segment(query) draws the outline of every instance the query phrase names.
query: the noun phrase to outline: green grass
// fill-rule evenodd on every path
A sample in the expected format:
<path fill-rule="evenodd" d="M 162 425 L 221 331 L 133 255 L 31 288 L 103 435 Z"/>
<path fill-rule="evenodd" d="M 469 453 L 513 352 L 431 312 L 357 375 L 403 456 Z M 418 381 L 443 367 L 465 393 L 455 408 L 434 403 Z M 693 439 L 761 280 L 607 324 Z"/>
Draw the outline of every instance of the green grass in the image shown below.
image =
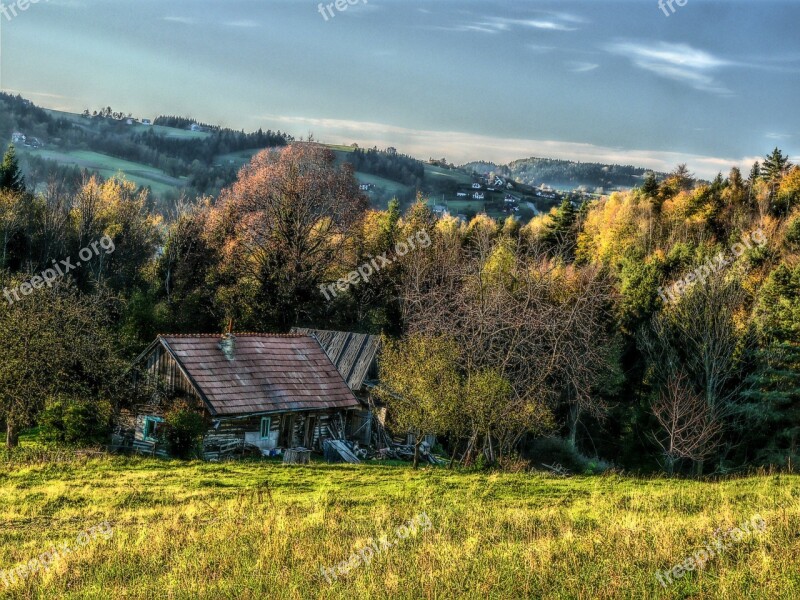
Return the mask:
<path fill-rule="evenodd" d="M 470 175 L 461 170 L 451 170 L 425 163 L 425 167 L 426 178 L 428 178 L 430 183 L 437 183 L 438 180 L 446 181 L 447 180 L 454 180 L 458 183 L 467 186 L 469 186 L 473 181 Z"/>
<path fill-rule="evenodd" d="M 411 190 L 411 187 L 382 177 L 360 172 L 356 172 L 355 175 L 359 183 L 368 184 L 366 183 L 372 184 L 377 187 L 383 188 L 386 192 L 392 195 L 397 195 L 405 193 Z"/>
<path fill-rule="evenodd" d="M 244 150 L 215 156 L 215 162 L 226 166 L 232 164 L 239 168 L 250 162 L 253 156 L 262 151 L 261 149 L 257 149 L 253 150 Z"/>
<path fill-rule="evenodd" d="M 122 171 L 128 180 L 132 181 L 138 185 L 150 186 L 154 193 L 161 194 L 168 190 L 174 190 L 183 187 L 184 183 L 183 179 L 172 177 L 157 168 L 92 151 L 85 150 L 65 151 L 45 149 L 34 150 L 23 148 L 18 151 L 22 154 L 28 154 L 55 161 L 63 165 L 76 166 L 96 171 L 106 178 L 114 177 Z"/>
<path fill-rule="evenodd" d="M 97 540 L 56 562 L 48 573 L 40 572 L 4 591 L 7 598 L 129 598 L 541 598 L 792 598 L 800 594 L 800 516 L 797 505 L 800 477 L 762 476 L 716 483 L 659 479 L 646 480 L 616 476 L 560 478 L 528 474 L 456 473 L 440 468 L 421 469 L 373 464 L 286 466 L 272 462 L 190 463 L 126 457 L 68 458 L 53 463 L 44 456 L 0 464 L 0 569 L 7 569 L 39 555 L 56 543 L 74 543 L 77 533 L 107 520 L 114 529 L 112 540 Z M 712 540 L 715 529 L 734 526 L 757 513 L 767 521 L 765 533 L 749 537 L 665 590 L 656 582 L 655 570 L 670 568 Z M 335 566 L 382 535 L 396 540 L 395 529 L 424 512 L 432 524 L 329 584 L 320 569 Z"/>

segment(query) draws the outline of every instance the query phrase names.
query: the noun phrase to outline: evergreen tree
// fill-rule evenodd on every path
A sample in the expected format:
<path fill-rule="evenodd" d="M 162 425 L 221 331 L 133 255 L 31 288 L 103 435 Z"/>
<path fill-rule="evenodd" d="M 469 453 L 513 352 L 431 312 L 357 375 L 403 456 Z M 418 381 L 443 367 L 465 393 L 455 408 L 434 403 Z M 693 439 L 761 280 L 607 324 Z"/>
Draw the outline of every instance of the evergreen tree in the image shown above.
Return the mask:
<path fill-rule="evenodd" d="M 565 199 L 558 208 L 551 216 L 551 221 L 547 226 L 543 238 L 544 243 L 548 246 L 550 250 L 563 255 L 568 258 L 573 258 L 575 246 L 577 239 L 577 230 L 576 225 L 578 218 L 578 212 L 570 200 Z"/>
<path fill-rule="evenodd" d="M 645 176 L 643 184 L 641 188 L 642 192 L 649 198 L 654 198 L 657 196 L 659 187 L 658 182 L 654 173 L 650 170 Z"/>
<path fill-rule="evenodd" d="M 776 147 L 765 159 L 763 164 L 762 175 L 765 180 L 772 185 L 779 183 L 783 176 L 791 165 L 788 160 L 788 156 L 784 155 L 781 150 Z"/>
<path fill-rule="evenodd" d="M 757 160 L 753 165 L 750 171 L 748 178 L 748 183 L 752 186 L 755 182 L 761 178 L 761 168 L 760 164 Z"/>
<path fill-rule="evenodd" d="M 800 347 L 800 267 L 790 269 L 782 264 L 771 275 L 762 290 L 757 312 L 757 319 L 760 335 L 764 342 L 755 357 L 757 368 L 748 380 L 751 387 L 744 395 L 747 401 L 741 409 L 747 424 L 745 434 L 751 447 L 759 448 L 757 461 L 762 464 L 785 464 L 800 460 Z"/>
<path fill-rule="evenodd" d="M 19 168 L 18 162 L 15 153 L 15 149 L 13 145 L 9 145 L 8 149 L 3 158 L 2 164 L 0 164 L 0 191 L 25 192 L 24 178 Z"/>

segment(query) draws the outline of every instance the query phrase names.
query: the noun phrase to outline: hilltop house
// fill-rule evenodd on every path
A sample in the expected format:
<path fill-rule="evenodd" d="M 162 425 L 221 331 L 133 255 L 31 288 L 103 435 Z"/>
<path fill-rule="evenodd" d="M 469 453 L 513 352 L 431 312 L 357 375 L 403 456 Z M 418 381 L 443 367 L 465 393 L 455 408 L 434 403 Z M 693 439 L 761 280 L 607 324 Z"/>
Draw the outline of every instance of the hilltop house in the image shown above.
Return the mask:
<path fill-rule="evenodd" d="M 13 132 L 12 135 L 12 143 L 17 144 L 22 143 L 24 144 L 26 140 L 26 136 L 23 133 L 19 132 Z"/>
<path fill-rule="evenodd" d="M 150 381 L 159 380 L 168 393 L 158 394 L 146 405 L 134 407 L 128 416 L 127 431 L 136 450 L 162 456 L 169 454 L 158 433 L 171 404 L 181 398 L 206 416 L 211 424 L 203 440 L 204 457 L 214 458 L 236 449 L 257 448 L 264 454 L 275 450 L 299 447 L 319 449 L 326 438 L 342 438 L 353 412 L 363 407 L 315 337 L 301 334 L 228 334 L 226 335 L 161 335 L 139 356 L 135 364 L 140 366 Z"/>

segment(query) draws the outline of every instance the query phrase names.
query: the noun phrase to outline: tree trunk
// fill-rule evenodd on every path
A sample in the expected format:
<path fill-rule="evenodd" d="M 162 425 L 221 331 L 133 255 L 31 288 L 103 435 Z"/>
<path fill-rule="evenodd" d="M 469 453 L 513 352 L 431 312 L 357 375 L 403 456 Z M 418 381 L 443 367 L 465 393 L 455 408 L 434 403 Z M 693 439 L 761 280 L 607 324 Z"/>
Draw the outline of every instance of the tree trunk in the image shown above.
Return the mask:
<path fill-rule="evenodd" d="M 702 477 L 704 469 L 704 461 L 705 460 L 701 459 L 696 461 L 695 466 L 695 474 L 698 478 Z"/>
<path fill-rule="evenodd" d="M 7 423 L 7 428 L 6 445 L 7 449 L 12 449 L 18 446 L 19 441 L 18 438 L 18 432 L 16 428 L 9 419 Z"/>
<path fill-rule="evenodd" d="M 573 404 L 570 409 L 569 437 L 568 442 L 573 450 L 577 450 L 577 442 L 576 444 L 578 421 L 579 423 L 580 410 L 579 405 Z"/>
<path fill-rule="evenodd" d="M 459 444 L 459 440 L 454 441 L 454 446 L 451 454 L 451 458 L 448 465 L 448 470 L 452 470 L 455 460 Z M 791 469 L 790 467 L 790 471 L 791 473 Z"/>
<path fill-rule="evenodd" d="M 423 439 L 420 435 L 415 441 L 414 449 L 413 468 L 417 470 L 419 459 L 419 449 Z"/>

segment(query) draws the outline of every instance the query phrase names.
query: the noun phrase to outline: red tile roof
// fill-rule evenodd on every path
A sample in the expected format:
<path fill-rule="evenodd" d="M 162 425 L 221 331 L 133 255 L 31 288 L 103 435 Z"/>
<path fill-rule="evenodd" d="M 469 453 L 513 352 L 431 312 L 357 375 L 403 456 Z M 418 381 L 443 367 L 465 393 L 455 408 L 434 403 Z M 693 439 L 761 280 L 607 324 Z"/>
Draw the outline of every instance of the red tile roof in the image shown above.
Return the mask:
<path fill-rule="evenodd" d="M 316 339 L 306 335 L 234 334 L 235 346 L 230 360 L 221 346 L 224 335 L 161 335 L 159 340 L 182 367 L 199 391 L 219 415 L 235 415 L 255 413 L 359 408 L 359 403 Z"/>

